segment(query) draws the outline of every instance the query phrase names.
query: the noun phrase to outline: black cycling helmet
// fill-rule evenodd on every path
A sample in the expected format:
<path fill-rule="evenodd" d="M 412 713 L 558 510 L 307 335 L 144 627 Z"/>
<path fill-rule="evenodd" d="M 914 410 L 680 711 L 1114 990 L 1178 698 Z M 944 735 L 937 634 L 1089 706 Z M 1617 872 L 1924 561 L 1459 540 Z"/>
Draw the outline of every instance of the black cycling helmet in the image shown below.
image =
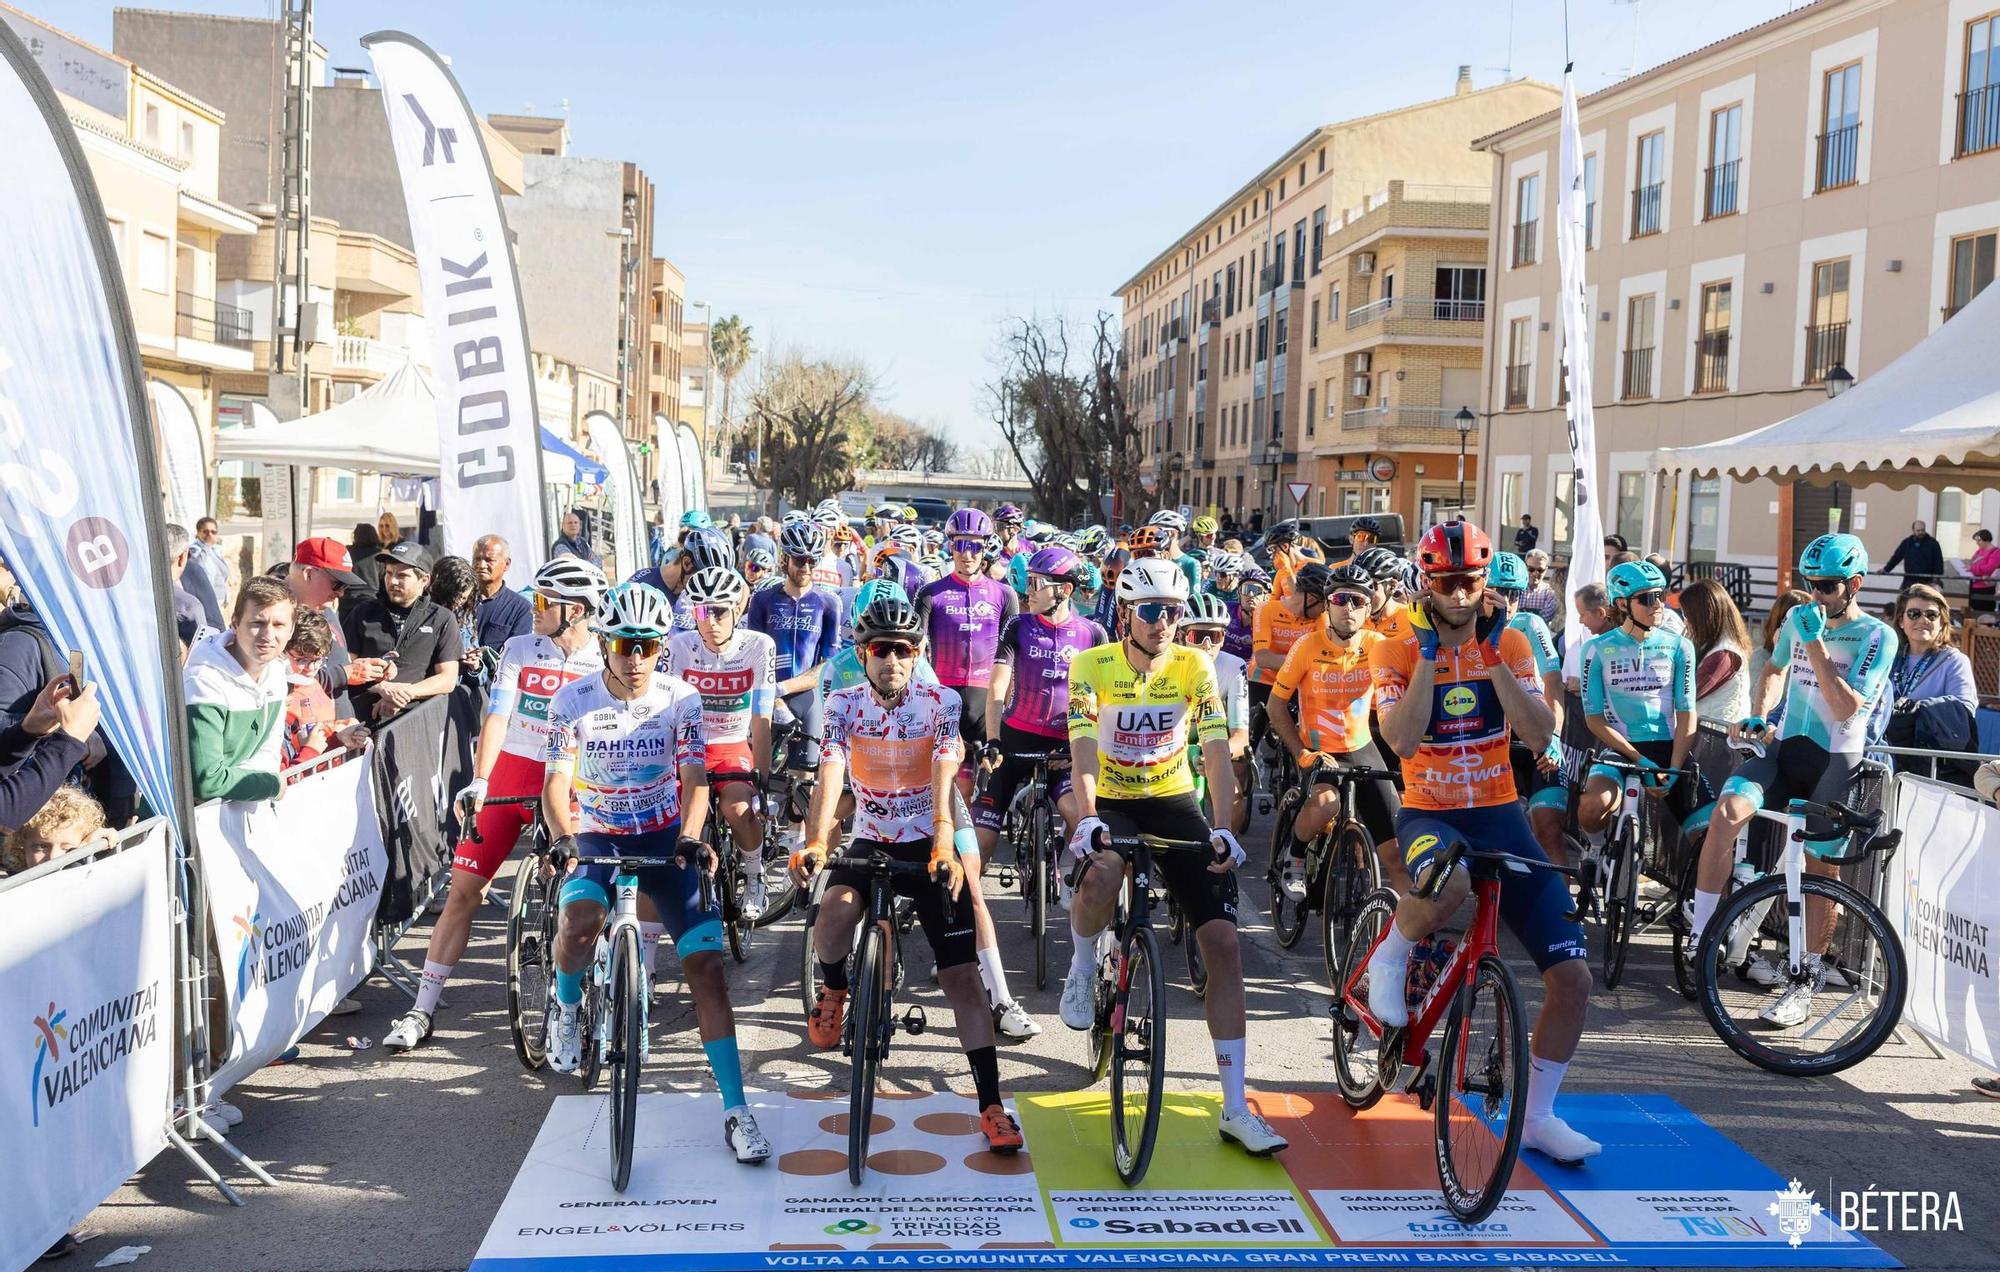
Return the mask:
<path fill-rule="evenodd" d="M 854 635 L 857 645 L 878 638 L 900 638 L 919 642 L 925 634 L 924 625 L 915 607 L 907 600 L 891 594 L 879 597 L 864 609 L 854 624 Z"/>
<path fill-rule="evenodd" d="M 1401 580 L 1404 573 L 1404 560 L 1390 549 L 1376 546 L 1364 550 L 1355 556 L 1351 564 L 1366 572 L 1377 582 L 1393 582 Z"/>
<path fill-rule="evenodd" d="M 1276 547 L 1294 542 L 1299 538 L 1300 529 L 1296 522 L 1287 520 L 1272 526 L 1265 538 L 1266 545 Z"/>
<path fill-rule="evenodd" d="M 1333 590 L 1334 572 L 1322 563 L 1312 562 L 1301 567 L 1294 576 L 1294 588 L 1302 594 L 1324 598 Z"/>
<path fill-rule="evenodd" d="M 1354 532 L 1362 532 L 1370 534 L 1379 540 L 1381 536 L 1381 530 L 1380 523 L 1372 516 L 1362 516 L 1352 523 L 1350 527 L 1350 535 Z"/>
<path fill-rule="evenodd" d="M 1366 594 L 1372 593 L 1374 585 L 1373 576 L 1353 562 L 1346 562 L 1329 569 L 1328 595 L 1344 587 L 1354 589 Z M 1317 567 L 1309 566 L 1305 569 L 1312 569 Z"/>

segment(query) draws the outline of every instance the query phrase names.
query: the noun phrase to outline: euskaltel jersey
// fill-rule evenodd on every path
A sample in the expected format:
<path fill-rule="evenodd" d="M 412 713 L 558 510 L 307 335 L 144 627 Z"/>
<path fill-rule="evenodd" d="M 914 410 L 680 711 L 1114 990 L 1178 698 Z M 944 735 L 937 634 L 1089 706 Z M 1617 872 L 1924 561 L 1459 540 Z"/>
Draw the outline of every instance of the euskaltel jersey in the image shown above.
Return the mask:
<path fill-rule="evenodd" d="M 1517 628 L 1503 628 L 1498 654 L 1475 638 L 1438 649 L 1436 674 L 1424 732 L 1418 750 L 1402 761 L 1405 783 L 1402 805 L 1415 809 L 1464 809 L 1509 804 L 1517 798 L 1510 755 L 1511 730 L 1491 677 L 1510 674 L 1528 696 L 1539 703 L 1545 699 L 1528 637 Z M 1402 706 L 1420 656 L 1415 634 L 1399 639 L 1382 638 L 1371 646 L 1370 657 L 1379 713 L 1386 717 Z"/>

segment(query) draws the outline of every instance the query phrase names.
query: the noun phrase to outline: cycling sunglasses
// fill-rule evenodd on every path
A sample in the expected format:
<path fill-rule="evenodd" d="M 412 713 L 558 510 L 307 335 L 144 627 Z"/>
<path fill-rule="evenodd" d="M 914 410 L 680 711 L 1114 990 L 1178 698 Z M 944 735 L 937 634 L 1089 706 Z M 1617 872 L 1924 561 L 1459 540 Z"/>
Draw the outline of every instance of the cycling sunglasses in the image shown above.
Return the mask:
<path fill-rule="evenodd" d="M 983 553 L 988 545 L 984 539 L 956 539 L 951 541 L 950 547 L 953 552 L 972 553 Z"/>
<path fill-rule="evenodd" d="M 533 609 L 538 613 L 542 612 L 566 602 L 558 598 L 554 598 L 538 592 L 532 596 Z"/>
<path fill-rule="evenodd" d="M 791 563 L 811 566 L 817 564 L 817 559 L 810 556 L 792 554 L 787 556 L 787 561 Z"/>
<path fill-rule="evenodd" d="M 1517 602 L 1522 599 L 1524 593 L 1522 589 L 1514 588 L 1493 588 L 1494 592 L 1505 600 L 1512 602 Z"/>
<path fill-rule="evenodd" d="M 1349 591 L 1336 591 L 1326 597 L 1327 602 L 1335 606 L 1351 608 L 1372 606 L 1373 600 L 1371 595 Z"/>
<path fill-rule="evenodd" d="M 1136 603 L 1134 607 L 1135 613 L 1139 620 L 1150 624 L 1163 622 L 1176 623 L 1181 619 L 1185 611 L 1185 607 L 1175 603 L 1149 601 Z"/>
<path fill-rule="evenodd" d="M 1477 572 L 1452 572 L 1427 575 L 1428 586 L 1434 594 L 1446 596 L 1458 593 L 1477 594 L 1483 586 L 1483 576 Z"/>
<path fill-rule="evenodd" d="M 721 604 L 700 604 L 692 607 L 693 616 L 698 620 L 704 620 L 713 623 L 726 617 L 735 615 L 734 606 Z"/>
<path fill-rule="evenodd" d="M 1221 644 L 1225 638 L 1224 629 L 1217 627 L 1188 628 L 1182 632 L 1182 639 L 1185 643 L 1193 645 Z"/>
<path fill-rule="evenodd" d="M 1819 593 L 1832 594 L 1843 590 L 1846 580 L 1842 578 L 1807 579 L 1812 592 Z"/>
<path fill-rule="evenodd" d="M 657 637 L 635 637 L 613 636 L 607 638 L 610 652 L 615 655 L 628 657 L 649 658 L 658 654 L 662 641 Z"/>
<path fill-rule="evenodd" d="M 908 642 L 892 640 L 880 640 L 869 642 L 866 647 L 869 654 L 877 658 L 907 661 L 914 659 L 917 654 L 917 646 Z"/>
<path fill-rule="evenodd" d="M 1660 605 L 1664 599 L 1664 591 L 1653 589 L 1632 594 L 1628 599 L 1632 603 L 1650 608 Z"/>

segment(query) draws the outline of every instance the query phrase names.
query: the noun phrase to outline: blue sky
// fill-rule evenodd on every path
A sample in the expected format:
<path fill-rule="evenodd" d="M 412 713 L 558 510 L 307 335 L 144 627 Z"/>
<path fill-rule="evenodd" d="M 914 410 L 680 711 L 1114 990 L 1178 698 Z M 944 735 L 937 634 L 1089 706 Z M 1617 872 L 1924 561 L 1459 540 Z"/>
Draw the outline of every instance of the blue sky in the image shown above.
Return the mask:
<path fill-rule="evenodd" d="M 878 372 L 889 404 L 981 447 L 998 440 L 979 404 L 998 325 L 1010 314 L 1116 310 L 1111 289 L 1312 126 L 1447 94 L 1461 62 L 1483 87 L 1511 71 L 1557 83 L 1564 63 L 1560 0 L 1514 0 L 1495 0 L 1363 4 L 1348 0 L 1244 7 L 1180 0 L 1001 3 L 718 0 L 714 3 L 320 0 L 315 29 L 335 65 L 368 65 L 357 38 L 376 27 L 401 26 L 447 54 L 476 110 L 557 114 L 566 98 L 575 153 L 638 161 L 659 187 L 659 242 L 688 278 L 688 297 L 745 317 L 760 344 L 861 357 Z M 1580 92 L 1606 86 L 1632 65 L 1637 14 L 1637 66 L 1653 65 L 1795 7 L 1796 0 L 1571 0 L 1570 30 Z M 102 0 L 14 0 L 41 18 L 109 48 L 113 7 Z M 268 17 L 273 0 L 190 0 L 199 11 Z"/>

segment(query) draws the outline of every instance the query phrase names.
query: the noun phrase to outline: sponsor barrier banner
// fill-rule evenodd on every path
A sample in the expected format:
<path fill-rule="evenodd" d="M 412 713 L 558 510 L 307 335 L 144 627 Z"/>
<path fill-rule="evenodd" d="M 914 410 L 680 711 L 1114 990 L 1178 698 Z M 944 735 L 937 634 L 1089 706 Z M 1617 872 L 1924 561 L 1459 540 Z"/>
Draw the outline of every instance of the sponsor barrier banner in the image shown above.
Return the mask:
<path fill-rule="evenodd" d="M 602 1096 L 559 1096 L 479 1250 L 471 1272 L 600 1267 L 729 1271 L 776 1268 L 1354 1266 L 1646 1265 L 1756 1267 L 1896 1266 L 1882 1251 L 1797 1200 L 1800 1191 L 1664 1096 L 1579 1096 L 1560 1101 L 1566 1120 L 1619 1150 L 1573 1171 L 1528 1154 L 1493 1217 L 1469 1228 L 1453 1220 L 1437 1193 L 1431 1115 L 1401 1097 L 1356 1115 L 1334 1094 L 1253 1094 L 1252 1102 L 1292 1144 L 1275 1159 L 1251 1159 L 1216 1137 L 1219 1096 L 1168 1092 L 1152 1167 L 1140 1188 L 1125 1188 L 1111 1163 L 1108 1104 L 1103 1090 L 1021 1096 L 1012 1102 L 1027 1140 L 1023 1153 L 1005 1159 L 986 1152 L 971 1097 L 879 1091 L 863 1184 L 847 1182 L 845 1091 L 754 1094 L 750 1102 L 777 1155 L 763 1171 L 738 1168 L 721 1142 L 718 1095 L 641 1094 L 632 1178 L 623 1194 L 611 1190 Z"/>
<path fill-rule="evenodd" d="M 705 467 L 700 443 L 693 429 L 683 421 L 676 428 L 676 437 L 687 507 L 691 510 L 708 511 L 708 503 L 705 486 Z"/>
<path fill-rule="evenodd" d="M 208 468 L 204 431 L 179 388 L 156 378 L 147 380 L 148 397 L 164 478 L 169 519 L 194 534 L 197 522 L 208 514 L 206 483 Z"/>
<path fill-rule="evenodd" d="M 1901 846 L 1892 862 L 1888 893 L 1888 915 L 1899 931 L 1909 966 L 1910 990 L 1904 1020 L 1942 1046 L 1990 1069 L 2000 1069 L 2000 984 L 1994 970 L 2000 963 L 2000 865 L 1991 848 L 2000 842 L 2000 811 L 1955 787 L 1907 775 L 1898 775 L 1894 824 L 1905 832 Z"/>
<path fill-rule="evenodd" d="M 281 800 L 269 803 L 211 802 L 196 809 L 198 856 L 211 915 L 229 1029 L 226 1058 L 211 1077 L 216 1095 L 275 1058 L 317 1024 L 372 970 L 372 927 L 386 868 L 369 753 L 288 785 Z"/>
<path fill-rule="evenodd" d="M 0 1023 L 0 1074 L 0 1145 L 0 1268 L 26 1267 L 164 1147 L 175 1052 L 168 828 L 161 820 L 131 833 L 125 849 L 0 891 Z"/>
<path fill-rule="evenodd" d="M 428 881 L 449 867 L 452 854 L 443 834 L 442 811 L 446 795 L 442 788 L 445 739 L 452 709 L 449 695 L 422 700 L 376 730 L 371 748 L 376 806 L 388 864 L 377 920 L 392 927 L 411 918 Z"/>

